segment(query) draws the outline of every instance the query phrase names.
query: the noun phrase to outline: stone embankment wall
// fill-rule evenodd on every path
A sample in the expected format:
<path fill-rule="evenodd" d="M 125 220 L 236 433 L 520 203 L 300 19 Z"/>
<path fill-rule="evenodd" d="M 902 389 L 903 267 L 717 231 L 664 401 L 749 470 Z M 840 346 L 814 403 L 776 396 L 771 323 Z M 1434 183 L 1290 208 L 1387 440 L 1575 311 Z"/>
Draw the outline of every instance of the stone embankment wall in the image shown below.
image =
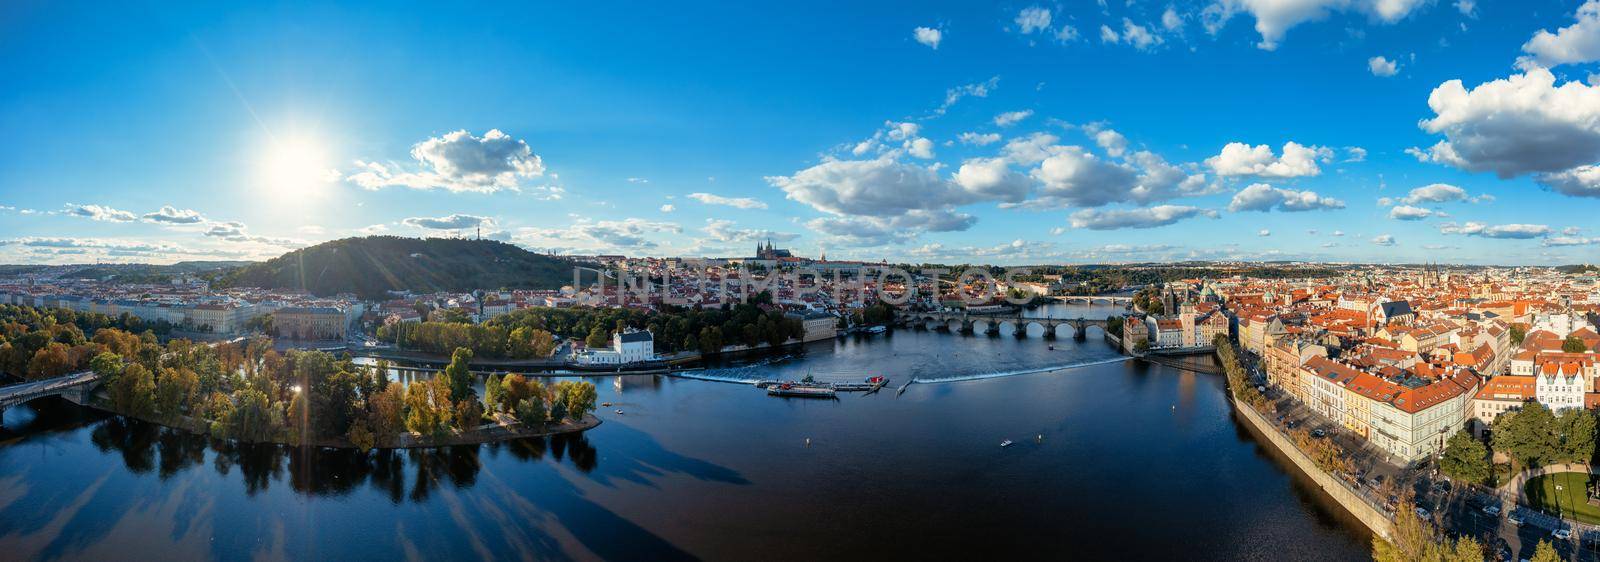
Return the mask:
<path fill-rule="evenodd" d="M 1287 437 L 1276 430 L 1270 421 L 1247 405 L 1237 400 L 1232 400 L 1234 408 L 1259 437 L 1263 438 L 1280 452 L 1291 460 L 1299 469 L 1316 483 L 1321 490 L 1352 514 L 1378 536 L 1389 540 L 1393 525 L 1388 515 L 1370 504 L 1338 478 L 1318 468 L 1314 462 L 1294 445 Z"/>

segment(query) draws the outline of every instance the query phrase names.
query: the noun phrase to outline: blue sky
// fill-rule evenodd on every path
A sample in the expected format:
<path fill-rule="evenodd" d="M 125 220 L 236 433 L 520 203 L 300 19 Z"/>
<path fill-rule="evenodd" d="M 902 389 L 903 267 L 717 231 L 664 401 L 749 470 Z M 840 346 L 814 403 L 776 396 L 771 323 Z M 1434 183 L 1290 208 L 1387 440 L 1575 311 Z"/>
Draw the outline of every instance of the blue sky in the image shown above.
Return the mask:
<path fill-rule="evenodd" d="M 1600 88 L 1588 85 L 1600 59 L 1600 3 L 1391 0 L 1230 0 L 1168 3 L 1108 2 L 759 6 L 738 4 L 573 6 L 391 4 L 127 5 L 12 2 L 0 11 L 0 261 L 58 263 L 264 258 L 319 241 L 366 233 L 449 235 L 476 232 L 546 251 L 640 255 L 743 255 L 769 236 L 803 256 L 1009 264 L 1224 258 L 1495 263 L 1592 263 L 1600 252 Z"/>

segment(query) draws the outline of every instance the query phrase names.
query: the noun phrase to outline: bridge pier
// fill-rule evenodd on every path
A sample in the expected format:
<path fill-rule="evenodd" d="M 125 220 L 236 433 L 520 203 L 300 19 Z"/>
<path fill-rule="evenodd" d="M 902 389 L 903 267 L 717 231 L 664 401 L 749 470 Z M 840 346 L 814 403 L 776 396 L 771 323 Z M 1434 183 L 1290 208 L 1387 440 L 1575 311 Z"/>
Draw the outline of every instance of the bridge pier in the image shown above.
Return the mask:
<path fill-rule="evenodd" d="M 960 329 L 960 333 L 964 334 L 969 335 L 974 333 L 974 323 L 969 320 L 963 320 Z"/>
<path fill-rule="evenodd" d="M 1014 325 L 1013 335 L 1018 339 L 1025 339 L 1027 336 L 1027 324 L 1019 324 Z"/>
<path fill-rule="evenodd" d="M 985 333 L 987 335 L 998 335 L 1000 332 L 1000 328 L 998 323 L 991 323 L 986 324 Z"/>
<path fill-rule="evenodd" d="M 1055 331 L 1056 326 L 1052 325 L 1050 326 L 1046 326 L 1045 329 L 1044 338 L 1047 340 L 1054 340 L 1058 338 Z"/>

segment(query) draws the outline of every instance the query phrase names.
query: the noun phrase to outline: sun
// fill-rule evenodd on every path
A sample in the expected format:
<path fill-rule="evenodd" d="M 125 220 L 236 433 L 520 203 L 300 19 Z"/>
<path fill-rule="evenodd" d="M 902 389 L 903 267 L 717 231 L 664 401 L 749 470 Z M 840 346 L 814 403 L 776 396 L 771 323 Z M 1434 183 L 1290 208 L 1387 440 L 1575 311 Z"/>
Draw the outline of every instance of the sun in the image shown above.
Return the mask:
<path fill-rule="evenodd" d="M 338 179 L 340 173 L 330 165 L 328 152 L 320 142 L 310 137 L 279 138 L 270 144 L 261 161 L 259 171 L 262 187 L 276 199 L 286 202 L 302 201 L 307 198 L 318 196 L 326 185 Z"/>

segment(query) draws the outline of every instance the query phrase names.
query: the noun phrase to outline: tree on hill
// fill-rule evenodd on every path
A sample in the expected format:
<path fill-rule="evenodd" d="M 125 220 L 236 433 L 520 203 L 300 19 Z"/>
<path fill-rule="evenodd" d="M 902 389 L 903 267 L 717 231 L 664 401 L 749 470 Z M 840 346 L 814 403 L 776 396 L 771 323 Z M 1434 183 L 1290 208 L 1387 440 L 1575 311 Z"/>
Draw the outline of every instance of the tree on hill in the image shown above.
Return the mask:
<path fill-rule="evenodd" d="M 472 350 L 464 348 L 457 348 L 452 355 L 451 363 L 443 371 L 442 376 L 449 388 L 449 399 L 453 402 L 459 402 L 471 398 L 475 398 L 471 384 L 473 379 L 469 364 L 473 356 Z"/>
<path fill-rule="evenodd" d="M 391 236 L 371 236 L 335 240 L 296 250 L 274 259 L 233 269 L 216 277 L 214 284 L 220 287 L 246 286 L 300 290 L 323 296 L 349 292 L 368 298 L 382 298 L 386 292 L 407 290 L 417 292 L 466 291 L 488 287 L 503 287 L 521 289 L 555 289 L 572 282 L 572 264 L 566 260 L 530 252 L 512 244 L 497 241 L 442 238 L 425 239 Z"/>

